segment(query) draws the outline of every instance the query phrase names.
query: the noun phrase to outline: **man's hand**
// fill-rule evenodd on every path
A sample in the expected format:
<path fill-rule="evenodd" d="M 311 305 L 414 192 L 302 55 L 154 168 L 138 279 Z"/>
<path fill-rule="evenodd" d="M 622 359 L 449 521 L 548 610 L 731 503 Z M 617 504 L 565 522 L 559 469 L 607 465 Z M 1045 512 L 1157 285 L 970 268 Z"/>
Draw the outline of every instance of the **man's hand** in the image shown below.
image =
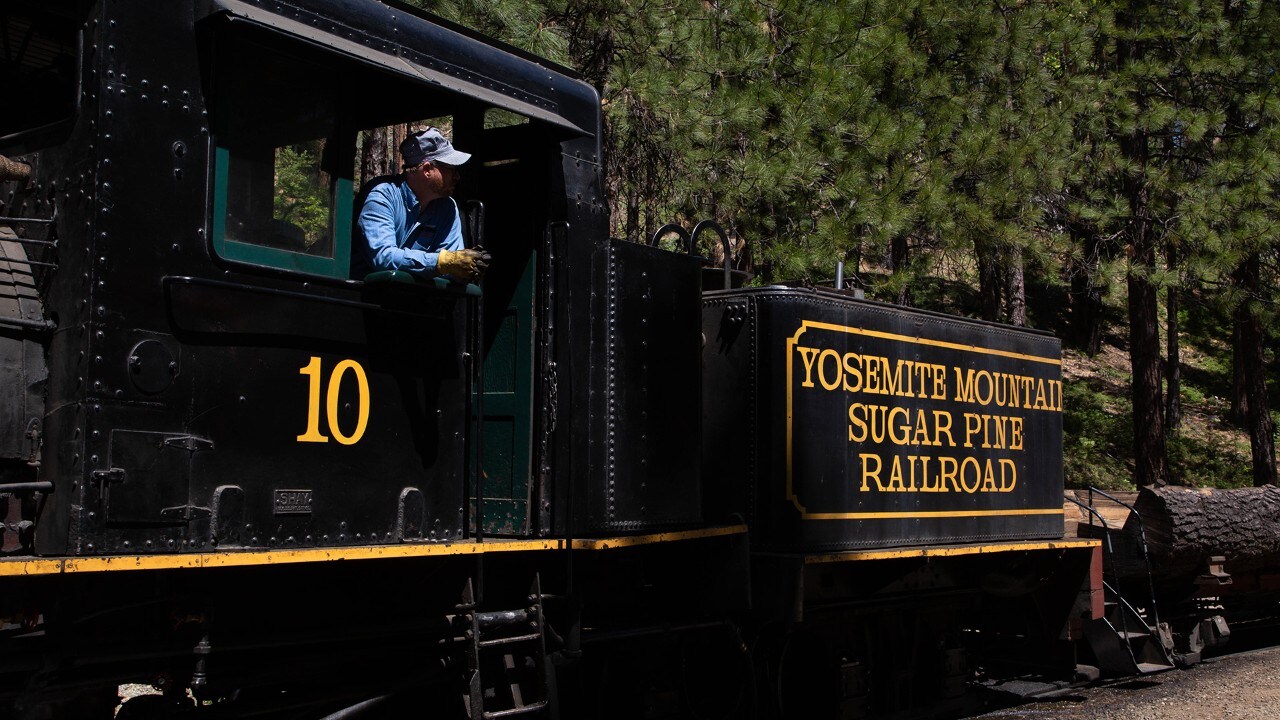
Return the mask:
<path fill-rule="evenodd" d="M 482 247 L 455 251 L 442 250 L 438 256 L 437 267 L 438 271 L 456 278 L 470 282 L 479 282 L 492 258 Z"/>

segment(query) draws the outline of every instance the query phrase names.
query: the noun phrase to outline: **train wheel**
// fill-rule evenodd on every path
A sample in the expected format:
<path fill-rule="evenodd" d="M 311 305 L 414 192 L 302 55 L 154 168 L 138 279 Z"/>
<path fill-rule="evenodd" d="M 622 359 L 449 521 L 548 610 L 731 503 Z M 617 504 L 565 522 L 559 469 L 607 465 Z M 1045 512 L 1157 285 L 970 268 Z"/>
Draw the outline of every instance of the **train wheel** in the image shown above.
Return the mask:
<path fill-rule="evenodd" d="M 732 626 L 685 635 L 680 646 L 680 680 L 690 716 L 698 720 L 729 720 L 754 718 L 755 690 L 754 675 L 750 656 L 736 628 Z"/>
<path fill-rule="evenodd" d="M 116 715 L 116 720 L 183 720 L 191 716 L 193 712 L 190 703 L 166 696 L 158 695 L 142 695 L 130 699 L 123 703 Z"/>
<path fill-rule="evenodd" d="M 794 628 L 784 637 L 777 656 L 775 684 L 778 709 L 782 718 L 825 718 L 836 717 L 838 712 L 840 680 L 839 665 L 830 645 L 815 632 L 801 628 Z"/>

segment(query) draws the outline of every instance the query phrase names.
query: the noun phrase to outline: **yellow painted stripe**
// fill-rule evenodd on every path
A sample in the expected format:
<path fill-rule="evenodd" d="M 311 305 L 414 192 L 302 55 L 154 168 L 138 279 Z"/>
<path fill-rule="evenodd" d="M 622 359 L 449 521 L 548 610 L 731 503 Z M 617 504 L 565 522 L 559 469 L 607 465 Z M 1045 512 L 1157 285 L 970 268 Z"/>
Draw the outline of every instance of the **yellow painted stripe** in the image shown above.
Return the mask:
<path fill-rule="evenodd" d="M 0 577 L 13 576 L 32 576 L 57 574 L 62 571 L 62 560 L 46 559 L 37 559 L 9 560 L 0 560 Z"/>
<path fill-rule="evenodd" d="M 164 555 L 143 555 L 48 559 L 0 559 L 0 577 L 105 572 L 241 567 L 324 562 L 456 556 L 509 552 L 530 552 L 564 550 L 569 544 L 563 539 L 516 540 L 491 539 L 481 542 L 464 542 L 441 544 L 415 544 L 338 548 L 321 548 L 235 551 Z M 572 547 L 577 550 L 601 550 L 747 533 L 745 524 L 638 536 L 573 540 Z"/>
<path fill-rule="evenodd" d="M 526 541 L 492 540 L 480 543 L 468 542 L 437 544 L 416 544 L 339 548 L 319 548 L 237 551 L 180 555 L 122 556 L 66 559 L 64 572 L 97 572 L 123 570 L 146 570 L 251 566 L 344 561 L 472 555 L 486 553 L 555 550 L 564 548 L 563 540 L 542 540 Z"/>
<path fill-rule="evenodd" d="M 1032 355 L 970 345 L 929 339 L 852 327 L 816 321 L 804 320 L 802 324 L 802 329 L 806 326 L 814 328 L 910 343 L 1022 360 L 1060 366 L 1063 362 L 1058 358 Z"/>
<path fill-rule="evenodd" d="M 1016 552 L 1087 548 L 1100 547 L 1101 540 L 1054 540 L 1041 542 L 1006 543 L 975 545 L 923 547 L 865 551 L 855 551 L 805 556 L 804 563 L 810 564 L 923 557 L 947 557 Z"/>
<path fill-rule="evenodd" d="M 746 525 L 734 525 L 693 530 L 634 536 L 593 539 L 574 539 L 571 546 L 576 550 L 605 550 L 650 544 L 716 537 L 746 533 L 748 529 Z"/>
<path fill-rule="evenodd" d="M 472 555 L 485 553 L 560 550 L 566 546 L 564 539 L 541 540 L 491 540 L 479 543 L 471 542 L 340 548 L 255 550 L 163 555 L 144 555 L 51 559 L 16 559 L 0 560 L 0 576 L 42 575 L 122 571 L 190 569 L 386 559 L 444 556 Z"/>
<path fill-rule="evenodd" d="M 1038 508 L 1036 509 L 989 510 L 918 511 L 845 513 L 806 513 L 802 516 L 807 520 L 844 520 L 891 519 L 948 518 L 1015 516 L 1048 515 L 1064 515 L 1063 508 Z"/>

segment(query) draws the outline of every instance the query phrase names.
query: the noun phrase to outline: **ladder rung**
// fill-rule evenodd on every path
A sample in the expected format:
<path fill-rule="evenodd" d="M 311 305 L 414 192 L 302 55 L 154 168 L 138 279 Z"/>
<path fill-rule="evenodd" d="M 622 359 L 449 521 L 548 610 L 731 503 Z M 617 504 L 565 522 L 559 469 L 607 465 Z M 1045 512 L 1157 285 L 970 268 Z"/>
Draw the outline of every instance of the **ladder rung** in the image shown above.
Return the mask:
<path fill-rule="evenodd" d="M 1125 640 L 1130 640 L 1149 637 L 1152 635 L 1148 632 L 1132 631 L 1116 631 L 1116 634 L 1121 638 Z"/>
<path fill-rule="evenodd" d="M 493 711 L 491 712 L 487 711 L 483 713 L 483 717 L 487 720 L 496 720 L 500 718 L 516 716 L 528 713 L 537 712 L 545 709 L 547 705 L 547 701 L 540 701 L 520 707 L 504 710 Z"/>
<path fill-rule="evenodd" d="M 483 640 L 478 643 L 479 647 L 484 648 L 537 640 L 542 637 L 538 632 L 530 634 L 487 640 Z"/>

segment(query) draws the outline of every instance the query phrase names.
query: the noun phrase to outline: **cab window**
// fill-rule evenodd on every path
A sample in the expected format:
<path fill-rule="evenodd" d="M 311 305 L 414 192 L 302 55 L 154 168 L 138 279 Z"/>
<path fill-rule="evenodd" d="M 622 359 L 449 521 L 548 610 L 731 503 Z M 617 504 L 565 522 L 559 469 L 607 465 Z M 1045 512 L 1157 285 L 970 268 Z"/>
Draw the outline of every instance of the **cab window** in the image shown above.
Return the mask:
<path fill-rule="evenodd" d="M 0 87 L 11 101 L 4 103 L 4 111 L 0 113 L 0 142 L 16 141 L 21 135 L 57 124 L 74 116 L 78 94 L 80 32 L 85 15 L 84 2 L 31 2 L 24 0 L 7 0 L 0 4 Z"/>
<path fill-rule="evenodd" d="M 348 125 L 342 70 L 302 52 L 291 53 L 246 39 L 230 38 L 220 46 L 215 123 L 216 130 L 213 236 L 216 253 L 226 259 L 332 278 L 346 278 L 349 265 L 353 179 L 352 152 L 354 133 Z"/>

